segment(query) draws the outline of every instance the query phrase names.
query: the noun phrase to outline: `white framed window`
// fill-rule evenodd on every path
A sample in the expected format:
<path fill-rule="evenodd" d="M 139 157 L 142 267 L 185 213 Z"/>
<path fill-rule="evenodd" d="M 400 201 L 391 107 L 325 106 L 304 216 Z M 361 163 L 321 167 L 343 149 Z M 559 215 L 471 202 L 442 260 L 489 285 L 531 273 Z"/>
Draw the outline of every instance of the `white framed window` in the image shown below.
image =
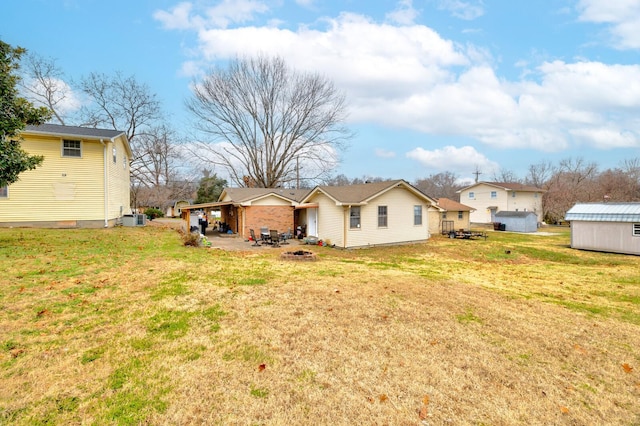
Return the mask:
<path fill-rule="evenodd" d="M 62 157 L 69 157 L 82 158 L 82 148 L 81 141 L 77 140 L 63 140 L 62 147 Z"/>
<path fill-rule="evenodd" d="M 634 223 L 633 226 L 633 236 L 637 236 L 640 237 L 640 223 Z"/>
<path fill-rule="evenodd" d="M 414 225 L 422 225 L 422 206 L 420 205 L 415 205 L 414 208 Z"/>
<path fill-rule="evenodd" d="M 112 153 L 113 163 L 116 164 L 117 162 L 117 150 L 115 146 L 112 149 Z"/>
<path fill-rule="evenodd" d="M 492 199 L 496 199 L 497 197 L 497 191 L 491 191 L 491 197 Z"/>
<path fill-rule="evenodd" d="M 8 186 L 6 185 L 1 187 L 0 188 L 0 198 L 8 198 Z"/>
<path fill-rule="evenodd" d="M 385 229 L 388 225 L 388 211 L 387 206 L 378 206 L 378 227 L 385 227 Z"/>
<path fill-rule="evenodd" d="M 474 192 L 469 192 L 468 194 L 468 198 L 470 199 L 474 199 L 475 197 L 475 196 Z"/>
<path fill-rule="evenodd" d="M 462 211 L 458 211 L 458 220 L 462 220 L 463 218 L 463 213 Z"/>
<path fill-rule="evenodd" d="M 360 206 L 351 206 L 350 209 L 350 228 L 354 229 L 355 228 L 360 228 L 361 224 L 360 223 L 361 216 L 360 218 Z"/>
<path fill-rule="evenodd" d="M 515 191 L 511 193 L 512 198 L 515 198 L 516 196 L 516 192 Z"/>
<path fill-rule="evenodd" d="M 123 170 L 126 170 L 127 164 L 127 157 L 125 154 L 123 157 Z"/>

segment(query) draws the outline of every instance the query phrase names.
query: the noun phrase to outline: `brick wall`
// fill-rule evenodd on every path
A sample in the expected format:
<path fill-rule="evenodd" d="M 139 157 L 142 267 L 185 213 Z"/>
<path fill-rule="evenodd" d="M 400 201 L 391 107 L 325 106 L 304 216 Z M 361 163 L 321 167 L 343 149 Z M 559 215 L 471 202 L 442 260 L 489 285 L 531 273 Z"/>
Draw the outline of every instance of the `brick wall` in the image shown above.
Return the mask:
<path fill-rule="evenodd" d="M 266 227 L 270 229 L 274 229 L 281 233 L 291 229 L 293 232 L 294 222 L 294 208 L 291 206 L 250 206 L 245 208 L 245 228 L 242 234 L 245 239 L 248 239 L 250 235 L 250 229 L 253 229 L 258 237 L 262 227 Z"/>

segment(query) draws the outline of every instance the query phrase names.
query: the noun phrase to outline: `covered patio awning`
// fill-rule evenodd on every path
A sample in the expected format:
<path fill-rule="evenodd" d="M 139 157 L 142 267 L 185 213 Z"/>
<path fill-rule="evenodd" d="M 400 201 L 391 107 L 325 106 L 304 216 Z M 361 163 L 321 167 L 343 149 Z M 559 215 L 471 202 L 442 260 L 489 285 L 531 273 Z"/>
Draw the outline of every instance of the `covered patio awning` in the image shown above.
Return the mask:
<path fill-rule="evenodd" d="M 295 206 L 295 210 L 313 208 L 318 208 L 320 204 L 316 203 L 305 203 L 307 204 L 302 204 Z"/>
<path fill-rule="evenodd" d="M 212 208 L 234 205 L 234 203 L 229 201 L 225 202 L 217 202 L 205 203 L 189 205 L 181 207 L 181 210 L 196 210 Z"/>

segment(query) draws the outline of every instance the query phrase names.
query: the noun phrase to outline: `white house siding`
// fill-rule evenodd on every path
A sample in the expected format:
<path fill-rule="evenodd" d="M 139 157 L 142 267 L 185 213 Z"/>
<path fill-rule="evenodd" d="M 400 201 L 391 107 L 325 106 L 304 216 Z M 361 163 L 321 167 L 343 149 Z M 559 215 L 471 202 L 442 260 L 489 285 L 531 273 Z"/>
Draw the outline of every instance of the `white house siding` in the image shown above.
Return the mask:
<path fill-rule="evenodd" d="M 291 206 L 291 201 L 275 196 L 271 195 L 266 197 L 251 201 L 251 206 Z"/>
<path fill-rule="evenodd" d="M 470 221 L 477 223 L 488 223 L 492 222 L 491 211 L 488 207 L 497 207 L 497 211 L 530 211 L 536 213 L 538 221 L 542 221 L 542 193 L 538 193 L 525 191 L 507 191 L 492 185 L 478 184 L 478 185 L 461 191 L 460 196 L 460 202 L 477 210 L 470 213 Z M 495 198 L 490 197 L 492 192 L 497 193 Z M 470 192 L 474 194 L 474 197 L 469 197 Z"/>
<path fill-rule="evenodd" d="M 124 145 L 121 139 L 117 138 L 114 143 L 108 143 L 107 146 L 108 189 L 108 219 L 112 220 L 118 217 L 122 214 L 130 214 L 130 194 L 129 161 L 130 159 L 126 153 Z M 116 160 L 114 164 L 112 148 L 116 146 Z"/>
<path fill-rule="evenodd" d="M 309 202 L 318 204 L 317 231 L 318 237 L 323 240 L 334 244 L 338 247 L 344 247 L 345 213 L 345 207 L 336 205 L 335 201 L 320 192 L 312 198 Z M 347 224 L 348 226 L 348 209 L 346 215 Z"/>
<path fill-rule="evenodd" d="M 367 205 L 361 206 L 361 227 L 357 229 L 348 228 L 349 224 L 347 221 L 347 247 L 355 247 L 425 240 L 429 238 L 429 218 L 428 211 L 429 205 L 425 204 L 423 200 L 417 197 L 406 189 L 398 187 L 390 190 L 370 201 Z M 388 227 L 378 227 L 378 206 L 387 206 Z M 414 225 L 414 205 L 422 205 L 422 225 Z"/>
<path fill-rule="evenodd" d="M 18 223 L 31 222 L 95 221 L 104 219 L 104 189 L 103 158 L 103 148 L 99 143 L 82 141 L 82 158 L 61 157 L 62 140 L 57 137 L 31 136 L 20 144 L 25 151 L 45 156 L 41 166 L 34 170 L 26 171 L 20 175 L 19 181 L 9 186 L 9 197 L 0 201 L 0 222 Z"/>
<path fill-rule="evenodd" d="M 606 222 L 584 221 L 571 221 L 571 247 L 579 249 L 640 255 L 640 237 L 633 235 L 633 223 L 627 222 Z"/>

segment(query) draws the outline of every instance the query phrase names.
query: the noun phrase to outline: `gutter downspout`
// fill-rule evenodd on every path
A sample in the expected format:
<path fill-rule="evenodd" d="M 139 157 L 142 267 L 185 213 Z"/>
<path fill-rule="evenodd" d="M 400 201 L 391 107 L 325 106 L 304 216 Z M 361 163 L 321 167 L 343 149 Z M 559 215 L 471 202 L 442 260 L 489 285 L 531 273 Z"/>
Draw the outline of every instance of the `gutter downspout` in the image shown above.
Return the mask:
<path fill-rule="evenodd" d="M 107 164 L 108 166 L 107 157 L 107 145 L 101 137 L 100 142 L 103 146 L 103 162 L 104 184 L 104 228 L 108 228 L 108 181 Z"/>

